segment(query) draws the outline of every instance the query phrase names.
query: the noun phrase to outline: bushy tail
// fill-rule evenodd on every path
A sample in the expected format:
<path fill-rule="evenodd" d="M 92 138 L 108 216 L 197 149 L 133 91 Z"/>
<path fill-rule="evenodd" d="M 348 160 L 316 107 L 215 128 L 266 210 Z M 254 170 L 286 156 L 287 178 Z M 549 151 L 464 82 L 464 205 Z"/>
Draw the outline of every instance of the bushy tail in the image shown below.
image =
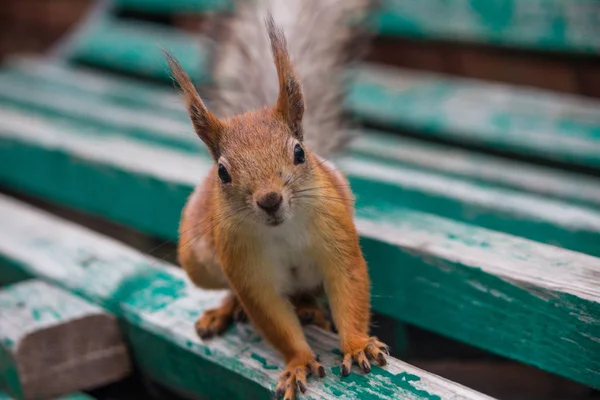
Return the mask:
<path fill-rule="evenodd" d="M 350 134 L 342 109 L 347 76 L 345 72 L 348 65 L 362 54 L 368 42 L 368 33 L 363 22 L 373 4 L 371 0 L 244 0 L 237 5 L 235 16 L 226 19 L 216 52 L 212 74 L 215 78 L 211 106 L 220 118 L 275 104 L 278 93 L 278 81 L 265 24 L 268 14 L 272 15 L 276 25 L 281 27 L 286 37 L 289 55 L 302 86 L 305 104 L 303 126 L 305 141 L 311 149 L 326 158 L 346 143 Z"/>

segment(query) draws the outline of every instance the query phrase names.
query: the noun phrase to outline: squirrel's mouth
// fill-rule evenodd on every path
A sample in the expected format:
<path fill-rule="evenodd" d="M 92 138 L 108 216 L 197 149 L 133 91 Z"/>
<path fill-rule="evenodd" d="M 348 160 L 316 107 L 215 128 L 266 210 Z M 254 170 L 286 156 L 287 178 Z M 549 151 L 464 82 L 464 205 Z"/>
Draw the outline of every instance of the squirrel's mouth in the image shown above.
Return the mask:
<path fill-rule="evenodd" d="M 276 226 L 281 225 L 284 221 L 284 219 L 271 219 L 273 220 L 268 220 L 267 223 L 268 226 Z"/>
<path fill-rule="evenodd" d="M 283 217 L 271 217 L 266 220 L 266 224 L 269 226 L 278 226 L 282 224 L 285 220 L 285 218 Z"/>

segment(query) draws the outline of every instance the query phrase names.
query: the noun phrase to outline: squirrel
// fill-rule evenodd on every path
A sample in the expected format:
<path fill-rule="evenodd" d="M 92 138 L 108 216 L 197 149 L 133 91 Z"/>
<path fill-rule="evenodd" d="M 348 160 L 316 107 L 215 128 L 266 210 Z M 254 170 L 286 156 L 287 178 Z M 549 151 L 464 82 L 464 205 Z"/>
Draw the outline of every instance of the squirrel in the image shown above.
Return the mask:
<path fill-rule="evenodd" d="M 236 79 L 223 79 L 217 109 L 228 116 L 220 117 L 208 109 L 185 71 L 175 58 L 165 52 L 173 76 L 181 90 L 194 130 L 207 147 L 214 161 L 209 173 L 188 198 L 183 210 L 179 229 L 178 260 L 194 284 L 202 288 L 231 290 L 218 308 L 205 311 L 195 325 L 201 339 L 220 334 L 234 321 L 248 318 L 285 360 L 286 366 L 276 385 L 276 396 L 295 400 L 298 391 L 307 392 L 307 375 L 325 376 L 325 371 L 306 341 L 302 328 L 302 323 L 312 323 L 327 330 L 331 328 L 326 313 L 316 300 L 323 294 L 327 296 L 343 354 L 340 374 L 347 376 L 355 362 L 367 374 L 371 369 L 370 360 L 386 366 L 387 345 L 370 335 L 370 281 L 354 221 L 354 200 L 347 178 L 325 157 L 342 145 L 347 135 L 342 119 L 340 102 L 343 82 L 339 77 L 346 61 L 342 55 L 342 48 L 352 38 L 346 17 L 367 12 L 363 0 L 290 0 L 286 2 L 272 1 L 261 26 L 268 34 L 258 35 L 255 21 L 262 15 L 257 9 L 242 9 L 234 21 L 232 42 L 225 43 L 215 72 L 216 80 L 233 72 Z M 274 23 L 272 7 L 286 18 L 294 41 L 289 43 L 300 66 L 297 73 L 288 50 L 288 42 L 283 29 Z M 317 23 L 313 32 L 290 29 L 308 21 Z M 250 49 L 241 45 L 250 39 Z M 273 66 L 267 68 L 265 55 Z M 302 86 L 300 76 L 309 83 Z"/>

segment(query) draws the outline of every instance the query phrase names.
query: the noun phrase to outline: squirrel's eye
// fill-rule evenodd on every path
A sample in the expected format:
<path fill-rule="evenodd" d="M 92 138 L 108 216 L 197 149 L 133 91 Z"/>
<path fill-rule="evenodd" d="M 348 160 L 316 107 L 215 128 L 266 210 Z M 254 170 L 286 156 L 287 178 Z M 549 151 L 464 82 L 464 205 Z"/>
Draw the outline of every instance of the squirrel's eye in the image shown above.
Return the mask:
<path fill-rule="evenodd" d="M 218 175 L 222 182 L 223 183 L 229 183 L 232 181 L 231 177 L 226 169 L 223 164 L 219 164 L 218 167 Z"/>
<path fill-rule="evenodd" d="M 300 145 L 296 144 L 294 148 L 294 164 L 296 165 L 301 164 L 305 162 L 305 155 L 304 151 Z"/>

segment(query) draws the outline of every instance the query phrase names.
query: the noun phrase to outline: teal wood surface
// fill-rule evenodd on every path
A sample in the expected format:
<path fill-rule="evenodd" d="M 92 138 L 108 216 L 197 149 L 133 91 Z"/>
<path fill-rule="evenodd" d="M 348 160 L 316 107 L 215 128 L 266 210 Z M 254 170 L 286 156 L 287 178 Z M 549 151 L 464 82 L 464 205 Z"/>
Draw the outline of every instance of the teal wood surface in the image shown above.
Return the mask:
<path fill-rule="evenodd" d="M 365 64 L 358 68 L 347 101 L 348 109 L 365 121 L 396 129 L 407 129 L 428 137 L 436 137 L 456 143 L 467 143 L 528 156 L 563 162 L 586 167 L 600 169 L 600 101 L 564 94 L 558 94 L 542 90 L 522 88 L 467 79 L 445 78 L 440 75 L 415 72 L 388 67 Z"/>
<path fill-rule="evenodd" d="M 125 21 L 108 18 L 101 18 L 89 26 L 75 38 L 67 55 L 70 59 L 106 68 L 110 68 L 136 75 L 165 80 L 170 79 L 165 60 L 161 47 L 167 50 L 179 60 L 184 67 L 197 83 L 208 79 L 205 73 L 208 60 L 207 39 L 180 31 L 163 27 L 157 24 L 137 21 Z"/>
<path fill-rule="evenodd" d="M 598 14 L 598 4 L 595 0 L 422 0 L 381 0 L 372 16 L 373 27 L 382 36 L 398 36 L 451 41 L 472 42 L 555 51 L 594 53 L 600 52 L 600 28 Z M 230 0 L 115 0 L 118 7 L 160 14 L 167 13 L 192 13 L 231 10 L 234 2 Z"/>
<path fill-rule="evenodd" d="M 188 13 L 213 12 L 233 9 L 234 0 L 171 0 L 167 1 L 163 0 L 114 0 L 114 4 L 120 8 L 159 14 L 172 13 Z"/>
<path fill-rule="evenodd" d="M 352 154 L 339 159 L 340 165 L 349 175 L 360 206 L 376 205 L 389 202 L 454 219 L 595 255 L 600 255 L 600 211 L 591 207 L 571 204 L 562 200 L 555 200 L 490 183 L 475 182 L 410 165 L 391 164 L 368 155 Z M 160 144 L 193 155 L 201 155 L 208 170 L 208 154 L 193 132 L 186 116 L 166 108 L 161 112 L 159 107 L 141 108 L 140 104 L 128 105 L 112 98 L 70 89 L 62 83 L 39 81 L 10 72 L 5 75 L 0 74 L 0 104 L 5 106 L 0 127 L 5 129 L 2 135 L 11 137 L 11 141 L 25 139 L 25 130 L 34 138 L 43 134 L 54 135 L 80 135 L 84 138 L 130 137 L 152 144 Z M 16 177 L 25 170 L 21 168 L 10 168 L 3 174 L 4 179 L 18 185 L 25 181 L 34 186 L 45 186 L 32 176 L 29 180 Z M 20 145 L 16 144 L 10 149 L 6 146 L 6 160 L 14 160 L 17 166 L 24 156 L 16 150 Z M 199 180 L 188 180 L 187 184 L 192 187 Z M 151 97 L 158 102 L 159 95 Z M 56 195 L 43 191 L 48 196 Z M 67 194 L 58 193 L 59 198 Z"/>
<path fill-rule="evenodd" d="M 349 144 L 350 154 L 383 160 L 393 165 L 414 167 L 477 183 L 490 184 L 498 187 L 532 193 L 552 198 L 595 208 L 600 208 L 600 179 L 554 168 L 545 167 L 461 149 L 454 147 L 430 143 L 373 130 L 364 130 Z"/>
<path fill-rule="evenodd" d="M 373 18 L 377 25 L 377 31 L 382 35 L 401 36 L 452 41 L 480 42 L 495 45 L 501 45 L 557 51 L 572 51 L 596 54 L 600 49 L 600 28 L 598 12 L 598 2 L 594 0 L 427 0 L 382 0 L 380 8 Z"/>
<path fill-rule="evenodd" d="M 444 77 L 440 75 L 412 72 L 396 68 L 365 64 L 357 69 L 346 100 L 347 109 L 362 120 L 394 129 L 404 129 L 456 143 L 466 143 L 530 157 L 562 162 L 600 170 L 600 101 L 564 94 L 466 79 Z M 194 41 L 185 33 L 145 24 L 139 32 L 134 24 L 109 20 L 99 22 L 91 28 L 94 34 L 82 35 L 73 52 L 73 57 L 97 65 L 119 69 L 168 81 L 171 79 L 158 44 L 181 58 L 181 63 L 198 83 L 208 82 L 210 78 L 207 74 L 208 47 L 206 40 L 198 39 Z"/>
<path fill-rule="evenodd" d="M 0 389 L 5 390 L 17 399 L 23 399 L 56 397 L 72 390 L 83 390 L 120 380 L 129 374 L 130 368 L 127 351 L 119 336 L 116 319 L 101 308 L 63 290 L 38 280 L 28 280 L 5 287 L 0 290 Z M 7 268 L 8 279 L 3 279 L 4 284 L 13 281 Z"/>
<path fill-rule="evenodd" d="M 181 270 L 144 255 L 113 240 L 5 197 L 0 197 L 0 217 L 4 221 L 0 231 L 0 255 L 6 265 L 0 268 L 0 280 L 7 269 L 16 268 L 69 290 L 112 311 L 120 318 L 138 366 L 154 380 L 187 396 L 221 399 L 267 399 L 272 397 L 274 387 L 283 362 L 266 342 L 247 324 L 236 325 L 222 337 L 204 341 L 198 338 L 193 327 L 196 319 L 202 311 L 219 303 L 225 293 L 221 291 L 203 291 L 193 288 Z M 319 382 L 311 381 L 304 399 L 331 399 L 336 398 L 359 399 L 484 399 L 488 397 L 394 359 L 384 368 L 375 367 L 369 376 L 354 372 L 347 378 L 341 379 L 338 372 L 340 359 L 337 336 L 310 327 L 306 332 L 313 349 L 326 367 L 328 375 Z"/>
<path fill-rule="evenodd" d="M 353 175 L 374 170 L 374 165 L 345 163 L 341 160 L 344 169 L 355 168 L 350 176 L 358 198 L 357 223 L 374 284 L 373 299 L 374 310 L 492 351 L 568 377 L 592 386 L 600 387 L 598 358 L 598 303 L 593 294 L 598 283 L 599 259 L 404 208 L 393 196 L 403 190 L 382 182 L 378 185 Z M 13 134 L 2 130 L 0 159 L 5 160 L 7 168 L 0 168 L 2 182 L 16 189 L 43 196 L 84 211 L 91 212 L 151 233 L 175 240 L 177 224 L 183 203 L 195 184 L 206 174 L 210 165 L 202 155 L 132 139 L 118 135 L 97 136 L 37 122 L 32 118 L 25 124 L 18 124 Z M 15 122 L 16 112 L 0 114 L 0 123 Z M 544 334 L 536 333 L 540 326 L 545 328 Z"/>
<path fill-rule="evenodd" d="M 586 178 L 579 174 L 572 174 L 554 169 L 488 156 L 480 153 L 464 151 L 448 146 L 435 145 L 398 137 L 370 130 L 362 132 L 351 145 L 351 150 L 358 154 L 373 156 L 403 165 L 409 165 L 483 183 L 492 183 L 499 186 L 538 194 L 594 207 L 600 206 L 600 183 L 598 179 Z M 90 100 L 98 97 L 111 101 L 102 103 L 143 110 L 151 109 L 152 113 L 169 117 L 170 124 L 166 129 L 177 126 L 181 133 L 173 132 L 173 142 L 177 144 L 182 132 L 188 132 L 189 128 L 183 126 L 182 121 L 187 121 L 185 110 L 179 96 L 170 88 L 155 84 L 136 82 L 114 75 L 35 58 L 16 58 L 9 61 L 5 69 L 0 75 L 0 82 L 10 82 L 5 91 L 14 93 L 10 99 L 16 101 L 28 109 L 49 107 L 52 102 L 46 93 L 62 93 L 66 96 L 78 95 L 77 100 L 69 103 L 62 97 L 63 101 L 52 106 L 63 114 L 76 112 L 78 106 L 83 110 L 97 106 Z M 576 125 L 577 113 L 566 115 L 565 125 Z M 45 89 L 38 97 L 32 94 L 39 90 L 30 88 L 34 84 Z M 109 108 L 110 114 L 122 114 L 121 108 Z M 198 144 L 193 138 L 190 143 Z M 95 118 L 93 114 L 86 118 Z"/>
<path fill-rule="evenodd" d="M 85 394 L 81 393 L 76 393 L 61 397 L 55 400 L 93 400 L 94 398 Z M 17 400 L 13 397 L 12 397 L 7 393 L 0 390 L 0 400 Z"/>
<path fill-rule="evenodd" d="M 600 169 L 600 101 L 535 89 L 520 88 L 513 86 L 406 71 L 402 69 L 365 64 L 357 69 L 346 100 L 347 109 L 364 121 L 393 129 L 406 129 L 428 137 L 435 137 L 455 143 L 466 143 L 529 157 L 561 162 L 594 169 Z M 103 22 L 93 25 L 98 34 L 83 35 L 74 50 L 73 57 L 90 63 L 171 81 L 159 44 L 181 58 L 182 64 L 199 85 L 210 80 L 206 70 L 208 59 L 208 46 L 200 40 L 192 43 L 186 34 L 146 27 L 138 32 L 133 26 L 112 22 Z"/>

